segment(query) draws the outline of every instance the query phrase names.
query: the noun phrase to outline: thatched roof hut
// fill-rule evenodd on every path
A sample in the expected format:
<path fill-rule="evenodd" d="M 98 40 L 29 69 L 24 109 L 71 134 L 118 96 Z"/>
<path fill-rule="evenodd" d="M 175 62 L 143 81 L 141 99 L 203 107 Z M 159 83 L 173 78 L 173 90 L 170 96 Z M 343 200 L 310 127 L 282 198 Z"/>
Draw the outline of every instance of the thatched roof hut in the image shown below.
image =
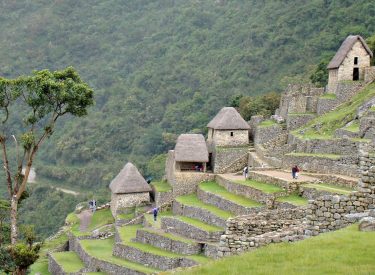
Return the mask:
<path fill-rule="evenodd" d="M 370 56 L 372 59 L 373 55 L 373 54 L 363 38 L 359 35 L 349 35 L 344 41 L 341 45 L 339 49 L 328 65 L 326 69 L 335 69 L 339 67 L 342 63 L 346 57 L 348 53 L 352 48 L 354 44 L 358 41 L 360 41 L 367 52 Z"/>
<path fill-rule="evenodd" d="M 112 181 L 109 186 L 113 194 L 122 194 L 135 193 L 150 192 L 151 188 L 135 166 L 132 163 L 128 162 L 116 177 Z"/>
<path fill-rule="evenodd" d="M 199 134 L 182 134 L 178 137 L 175 149 L 175 160 L 179 162 L 208 162 L 208 152 L 205 140 L 203 135 Z"/>
<path fill-rule="evenodd" d="M 217 130 L 246 130 L 250 129 L 249 125 L 248 124 L 237 111 L 235 108 L 231 107 L 223 107 L 219 112 L 208 124 L 207 127 L 210 128 Z"/>

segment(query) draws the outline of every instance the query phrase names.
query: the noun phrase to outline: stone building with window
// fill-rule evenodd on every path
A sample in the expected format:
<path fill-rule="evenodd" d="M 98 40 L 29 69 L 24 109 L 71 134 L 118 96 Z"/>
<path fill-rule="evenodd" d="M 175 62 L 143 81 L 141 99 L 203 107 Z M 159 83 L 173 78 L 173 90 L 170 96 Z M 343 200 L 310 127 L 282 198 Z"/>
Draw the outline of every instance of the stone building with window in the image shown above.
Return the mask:
<path fill-rule="evenodd" d="M 339 82 L 346 81 L 356 81 L 365 79 L 365 74 L 366 68 L 370 67 L 371 58 L 373 57 L 373 54 L 369 47 L 366 43 L 364 39 L 359 35 L 349 35 L 344 41 L 335 55 L 330 62 L 327 67 L 329 71 L 328 90 L 329 93 L 336 93 L 337 86 Z"/>
<path fill-rule="evenodd" d="M 234 107 L 224 107 L 219 112 L 208 124 L 208 132 L 207 143 L 209 154 L 209 168 L 215 173 L 231 172 L 240 170 L 245 166 L 248 152 L 249 138 L 249 132 L 250 126 L 242 117 Z"/>
<path fill-rule="evenodd" d="M 150 202 L 150 193 L 152 189 L 143 177 L 138 170 L 132 163 L 128 162 L 116 177 L 112 181 L 109 186 L 111 193 L 111 210 L 114 217 L 118 214 L 119 210 L 124 208 L 136 206 L 148 203 Z"/>

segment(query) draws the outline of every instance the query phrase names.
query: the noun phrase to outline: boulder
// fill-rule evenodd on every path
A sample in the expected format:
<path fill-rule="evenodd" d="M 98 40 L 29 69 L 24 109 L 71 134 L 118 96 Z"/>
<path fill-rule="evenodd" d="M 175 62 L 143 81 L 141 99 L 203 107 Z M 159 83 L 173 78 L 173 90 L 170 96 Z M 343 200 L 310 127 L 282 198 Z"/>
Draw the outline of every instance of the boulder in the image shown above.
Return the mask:
<path fill-rule="evenodd" d="M 362 219 L 361 220 L 359 226 L 359 230 L 362 231 L 375 231 L 375 218 L 373 217 L 366 217 Z"/>

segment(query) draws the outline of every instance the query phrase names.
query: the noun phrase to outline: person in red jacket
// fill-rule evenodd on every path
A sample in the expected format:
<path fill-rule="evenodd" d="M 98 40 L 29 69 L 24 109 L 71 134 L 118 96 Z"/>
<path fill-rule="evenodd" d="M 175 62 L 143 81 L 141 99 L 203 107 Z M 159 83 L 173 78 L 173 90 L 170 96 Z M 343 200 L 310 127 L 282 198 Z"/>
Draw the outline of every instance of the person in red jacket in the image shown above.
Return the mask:
<path fill-rule="evenodd" d="M 293 179 L 298 179 L 299 174 L 300 170 L 296 164 L 293 168 L 292 166 L 292 175 Z"/>

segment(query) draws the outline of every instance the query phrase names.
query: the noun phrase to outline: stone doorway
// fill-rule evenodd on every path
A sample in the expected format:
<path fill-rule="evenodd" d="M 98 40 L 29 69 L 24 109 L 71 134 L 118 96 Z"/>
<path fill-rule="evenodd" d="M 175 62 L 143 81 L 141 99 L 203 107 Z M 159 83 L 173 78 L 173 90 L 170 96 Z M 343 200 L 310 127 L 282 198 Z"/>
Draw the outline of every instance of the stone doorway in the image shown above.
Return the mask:
<path fill-rule="evenodd" d="M 359 80 L 359 68 L 354 68 L 353 71 L 353 81 L 355 81 Z"/>

